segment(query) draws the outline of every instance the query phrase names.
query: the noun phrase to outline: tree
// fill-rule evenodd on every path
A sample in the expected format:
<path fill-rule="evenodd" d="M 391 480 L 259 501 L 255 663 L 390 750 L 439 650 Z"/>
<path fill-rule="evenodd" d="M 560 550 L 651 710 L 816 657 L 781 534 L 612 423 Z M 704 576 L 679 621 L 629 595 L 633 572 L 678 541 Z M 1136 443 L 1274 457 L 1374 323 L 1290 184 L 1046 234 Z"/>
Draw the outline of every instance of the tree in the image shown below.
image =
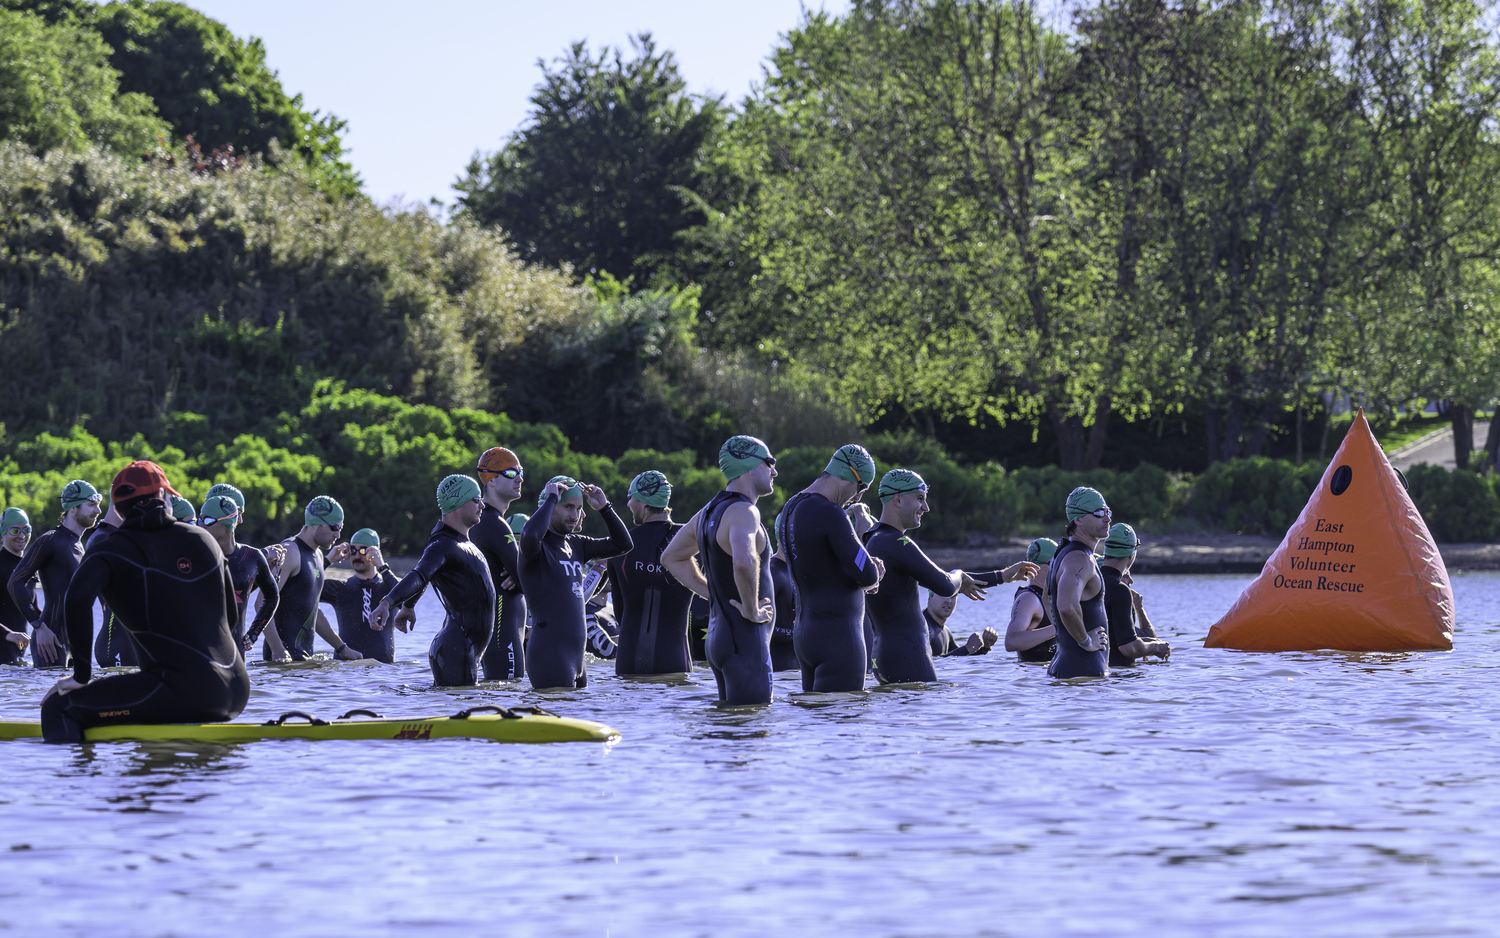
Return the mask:
<path fill-rule="evenodd" d="M 583 43 L 574 44 L 552 69 L 539 61 L 545 75 L 531 97 L 533 108 L 529 124 L 513 134 L 500 150 L 487 156 L 476 155 L 455 185 L 464 216 L 502 229 L 513 239 L 524 260 L 550 265 L 571 264 L 577 269 L 647 282 L 674 254 L 679 233 L 705 220 L 698 199 L 711 196 L 716 184 L 707 155 L 726 120 L 721 99 L 689 96 L 671 51 L 658 52 L 649 32 L 630 40 L 636 57 L 627 60 L 619 49 L 588 53 Z"/>

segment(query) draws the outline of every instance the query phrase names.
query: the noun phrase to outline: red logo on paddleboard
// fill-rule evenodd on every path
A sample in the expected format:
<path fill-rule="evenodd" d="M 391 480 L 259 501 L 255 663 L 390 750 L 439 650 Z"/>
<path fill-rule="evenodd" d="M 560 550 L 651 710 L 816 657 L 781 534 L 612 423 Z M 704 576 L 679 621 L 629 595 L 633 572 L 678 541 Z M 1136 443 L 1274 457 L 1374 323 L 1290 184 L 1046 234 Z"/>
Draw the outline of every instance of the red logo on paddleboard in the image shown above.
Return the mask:
<path fill-rule="evenodd" d="M 431 726 L 427 725 L 418 724 L 404 727 L 394 735 L 393 739 L 401 739 L 424 740 L 431 738 Z"/>
<path fill-rule="evenodd" d="M 190 560 L 186 558 L 180 558 L 177 562 L 178 571 L 184 574 L 189 574 L 192 570 L 192 564 Z"/>

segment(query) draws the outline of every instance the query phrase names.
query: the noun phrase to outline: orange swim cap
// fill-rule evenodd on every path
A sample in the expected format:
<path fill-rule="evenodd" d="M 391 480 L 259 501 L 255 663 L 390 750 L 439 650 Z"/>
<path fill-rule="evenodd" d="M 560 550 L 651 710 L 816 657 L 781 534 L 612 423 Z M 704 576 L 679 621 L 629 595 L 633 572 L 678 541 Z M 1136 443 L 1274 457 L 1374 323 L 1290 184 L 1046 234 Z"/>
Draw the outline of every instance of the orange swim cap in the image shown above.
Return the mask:
<path fill-rule="evenodd" d="M 494 447 L 484 452 L 479 459 L 476 470 L 482 484 L 487 484 L 495 478 L 500 472 L 520 465 L 518 458 L 512 451 L 504 447 Z"/>

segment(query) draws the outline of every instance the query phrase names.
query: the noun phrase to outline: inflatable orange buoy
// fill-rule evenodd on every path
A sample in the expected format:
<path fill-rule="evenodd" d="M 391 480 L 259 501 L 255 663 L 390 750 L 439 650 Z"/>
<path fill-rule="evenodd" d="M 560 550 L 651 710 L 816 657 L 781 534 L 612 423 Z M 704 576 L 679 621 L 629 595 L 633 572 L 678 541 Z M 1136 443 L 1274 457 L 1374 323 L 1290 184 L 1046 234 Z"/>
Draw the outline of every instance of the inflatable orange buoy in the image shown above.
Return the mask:
<path fill-rule="evenodd" d="M 1454 597 L 1444 562 L 1421 516 L 1374 437 L 1361 410 L 1304 510 L 1261 572 L 1209 634 L 1204 646 L 1263 651 L 1330 649 L 1360 651 L 1451 649 L 1455 614 Z"/>

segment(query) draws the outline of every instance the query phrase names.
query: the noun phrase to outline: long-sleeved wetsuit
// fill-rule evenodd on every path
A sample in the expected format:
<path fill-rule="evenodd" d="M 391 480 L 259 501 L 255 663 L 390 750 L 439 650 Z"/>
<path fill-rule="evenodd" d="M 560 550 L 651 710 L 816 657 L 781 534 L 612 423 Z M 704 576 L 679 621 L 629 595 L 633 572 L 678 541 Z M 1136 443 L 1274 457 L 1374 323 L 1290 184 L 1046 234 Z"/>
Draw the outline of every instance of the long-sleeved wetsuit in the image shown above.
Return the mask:
<path fill-rule="evenodd" d="M 429 646 L 429 663 L 437 686 L 466 686 L 478 683 L 481 656 L 494 628 L 495 592 L 485 556 L 465 535 L 440 520 L 432 530 L 417 565 L 396 586 L 387 597 L 392 607 L 414 605 L 430 583 L 435 587 L 445 610 L 445 621 Z"/>
<path fill-rule="evenodd" d="M 26 636 L 28 624 L 40 618 L 40 611 L 33 598 L 31 606 L 25 611 L 17 605 L 9 590 L 0 590 L 0 625 L 8 632 L 17 632 Z M 24 664 L 24 652 L 15 644 L 2 638 L 4 633 L 0 633 L 0 664 Z M 12 574 L 21 561 L 21 557 L 0 547 L 0 582 L 8 583 Z"/>
<path fill-rule="evenodd" d="M 321 601 L 334 607 L 340 638 L 364 657 L 389 664 L 394 662 L 394 628 L 390 626 L 378 631 L 369 626 L 372 611 L 394 588 L 398 582 L 388 566 L 382 565 L 374 576 L 364 580 L 356 575 L 343 580 L 331 577 L 325 577 Z"/>
<path fill-rule="evenodd" d="M 7 583 L 13 600 L 20 609 L 27 609 L 35 607 L 35 583 L 40 580 L 45 600 L 40 620 L 33 620 L 33 631 L 38 621 L 52 631 L 60 647 L 57 659 L 51 663 L 40 661 L 37 643 L 32 644 L 33 665 L 38 668 L 63 668 L 68 664 L 71 650 L 63 623 L 64 598 L 70 581 L 84 554 L 84 546 L 79 535 L 62 525 L 37 537 L 29 546 Z M 87 657 L 90 645 L 77 650 L 78 655 Z"/>
<path fill-rule="evenodd" d="M 923 613 L 934 658 L 936 657 L 982 655 L 990 652 L 990 646 L 981 645 L 978 650 L 971 652 L 966 645 L 959 645 L 945 622 L 939 622 L 928 609 L 923 608 Z"/>
<path fill-rule="evenodd" d="M 480 520 L 469 532 L 469 538 L 481 551 L 487 561 L 497 596 L 497 606 L 494 629 L 481 661 L 484 678 L 488 680 L 519 680 L 525 676 L 525 659 L 524 648 L 527 605 L 520 584 L 517 538 L 509 524 L 498 509 L 486 504 L 483 509 Z M 508 589 L 501 585 L 508 577 L 513 586 Z"/>
<path fill-rule="evenodd" d="M 1048 669 L 1049 676 L 1062 679 L 1081 677 L 1102 677 L 1108 674 L 1107 656 L 1105 647 L 1093 652 L 1084 651 L 1063 623 L 1056 606 L 1058 581 L 1066 555 L 1079 551 L 1086 551 L 1091 558 L 1092 552 L 1080 542 L 1065 538 L 1060 544 L 1048 570 L 1047 601 L 1047 614 L 1055 626 L 1057 649 Z M 1086 632 L 1108 627 L 1104 604 L 1104 591 L 1102 587 L 1097 596 L 1081 601 L 1083 625 Z"/>
<path fill-rule="evenodd" d="M 908 535 L 883 521 L 866 532 L 864 540 L 869 554 L 884 561 L 885 572 L 877 592 L 867 597 L 866 606 L 875 630 L 875 674 L 882 683 L 930 682 L 936 680 L 929 634 L 920 599 L 919 588 L 925 588 L 943 597 L 956 595 L 961 578 L 940 569 Z"/>
<path fill-rule="evenodd" d="M 633 549 L 632 537 L 614 510 L 607 505 L 599 512 L 611 535 L 605 539 L 576 534 L 561 535 L 550 530 L 551 517 L 559 501 L 554 493 L 549 493 L 523 528 L 519 544 L 521 582 L 533 622 L 526 646 L 526 669 L 533 688 L 582 687 L 588 684 L 584 662 L 587 625 L 582 584 L 588 561 L 618 556 Z"/>
<path fill-rule="evenodd" d="M 785 558 L 773 556 L 768 564 L 775 593 L 776 616 L 771 638 L 771 654 L 773 671 L 791 671 L 800 669 L 794 646 L 794 628 L 796 613 L 795 587 Z"/>
<path fill-rule="evenodd" d="M 698 517 L 697 537 L 702 568 L 709 587 L 710 619 L 706 643 L 708 660 L 715 676 L 721 702 L 733 705 L 770 703 L 772 695 L 771 635 L 775 627 L 774 586 L 771 578 L 769 538 L 762 525 L 759 532 L 760 541 L 758 594 L 761 601 L 773 600 L 772 622 L 759 624 L 748 621 L 729 602 L 741 598 L 734 572 L 733 557 L 718 544 L 717 535 L 725 511 L 735 504 L 751 502 L 741 493 L 722 490 L 703 508 Z"/>
<path fill-rule="evenodd" d="M 285 650 L 293 661 L 302 661 L 311 657 L 314 650 L 318 609 L 324 584 L 324 556 L 321 550 L 297 538 L 294 542 L 298 551 L 298 571 L 287 580 L 278 597 L 278 603 L 273 612 L 273 621 Z M 271 660 L 270 644 L 266 641 L 263 645 L 265 660 Z"/>
<path fill-rule="evenodd" d="M 101 667 L 126 666 L 135 666 L 137 662 L 135 650 L 130 641 L 128 632 L 112 613 L 107 604 L 101 603 L 102 625 L 95 638 L 93 649 L 96 663 Z M 116 525 L 100 521 L 85 537 L 85 555 L 93 546 L 118 529 Z"/>
<path fill-rule="evenodd" d="M 83 728 L 100 725 L 219 722 L 240 715 L 248 698 L 249 678 L 229 625 L 235 613 L 232 583 L 220 549 L 208 533 L 191 524 L 173 521 L 159 501 L 145 511 L 131 511 L 120 529 L 93 546 L 72 579 L 65 603 L 65 620 L 72 647 L 87 648 L 93 635 L 93 604 L 101 597 L 130 633 L 137 650 L 140 671 L 106 676 L 89 684 L 91 665 L 88 655 L 74 656 L 73 677 L 86 685 L 70 693 L 49 695 L 42 705 L 43 737 L 53 741 L 78 741 Z"/>
<path fill-rule="evenodd" d="M 665 520 L 647 522 L 631 530 L 633 545 L 629 552 L 608 562 L 611 603 L 619 633 L 615 657 L 616 673 L 621 675 L 691 672 L 691 660 L 688 644 L 688 629 L 692 592 L 680 584 L 661 565 L 661 554 L 682 526 Z"/>
<path fill-rule="evenodd" d="M 272 619 L 279 604 L 279 589 L 264 552 L 255 547 L 236 543 L 233 551 L 225 557 L 235 594 L 236 616 L 231 624 L 237 645 L 248 652 Z M 262 603 L 247 634 L 245 625 L 250 593 L 259 589 Z"/>
<path fill-rule="evenodd" d="M 879 581 L 876 567 L 857 537 L 845 511 L 824 496 L 815 492 L 801 492 L 789 499 L 784 509 L 788 564 L 795 584 L 797 604 L 794 643 L 801 666 L 804 692 L 857 691 L 863 689 L 869 656 L 864 635 L 865 589 Z"/>
<path fill-rule="evenodd" d="M 1019 661 L 1037 663 L 1049 663 L 1056 653 L 1057 642 L 1055 638 L 1016 653 Z M 1052 625 L 1045 606 L 1042 587 L 1026 584 L 1018 588 L 1015 595 L 1018 599 L 1022 594 L 1028 592 L 1034 595 L 1042 606 L 1042 620 L 1034 628 L 1041 629 Z"/>

